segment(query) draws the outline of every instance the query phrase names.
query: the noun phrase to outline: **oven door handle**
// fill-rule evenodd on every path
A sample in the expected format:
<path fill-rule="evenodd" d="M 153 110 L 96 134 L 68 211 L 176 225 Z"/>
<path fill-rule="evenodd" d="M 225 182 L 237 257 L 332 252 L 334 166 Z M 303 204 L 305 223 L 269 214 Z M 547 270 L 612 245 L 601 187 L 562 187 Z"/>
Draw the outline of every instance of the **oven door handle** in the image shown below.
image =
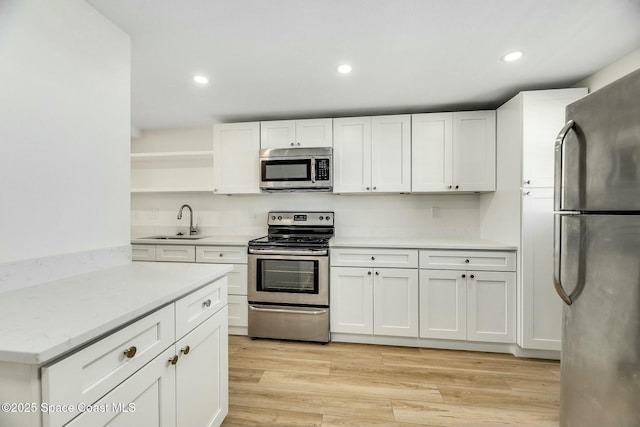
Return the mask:
<path fill-rule="evenodd" d="M 251 254 L 278 255 L 285 255 L 294 256 L 298 255 L 307 256 L 312 256 L 314 255 L 319 256 L 328 255 L 328 250 L 326 249 L 317 250 L 309 249 L 300 250 L 286 249 L 269 249 L 253 248 L 249 248 L 248 253 Z"/>
<path fill-rule="evenodd" d="M 327 313 L 327 309 L 313 309 L 307 310 L 293 309 L 271 308 L 267 308 L 257 307 L 249 305 L 249 309 L 253 311 L 261 312 L 280 313 L 294 314 L 309 315 L 321 315 Z"/>

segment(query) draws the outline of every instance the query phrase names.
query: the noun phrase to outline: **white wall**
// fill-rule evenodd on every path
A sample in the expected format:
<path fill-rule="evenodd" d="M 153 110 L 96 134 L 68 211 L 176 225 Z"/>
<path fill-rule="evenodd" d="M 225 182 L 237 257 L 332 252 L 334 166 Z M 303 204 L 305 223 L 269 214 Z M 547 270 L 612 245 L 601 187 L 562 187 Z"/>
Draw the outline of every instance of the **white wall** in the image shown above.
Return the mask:
<path fill-rule="evenodd" d="M 640 49 L 637 49 L 617 61 L 602 69 L 575 85 L 574 87 L 587 87 L 590 93 L 601 88 L 606 85 L 640 68 Z"/>
<path fill-rule="evenodd" d="M 0 5 L 0 193 L 0 264 L 96 250 L 102 248 L 120 247 L 129 243 L 130 60 L 130 38 L 82 0 L 1 0 Z M 67 271 L 74 272 L 73 265 L 67 265 Z"/>

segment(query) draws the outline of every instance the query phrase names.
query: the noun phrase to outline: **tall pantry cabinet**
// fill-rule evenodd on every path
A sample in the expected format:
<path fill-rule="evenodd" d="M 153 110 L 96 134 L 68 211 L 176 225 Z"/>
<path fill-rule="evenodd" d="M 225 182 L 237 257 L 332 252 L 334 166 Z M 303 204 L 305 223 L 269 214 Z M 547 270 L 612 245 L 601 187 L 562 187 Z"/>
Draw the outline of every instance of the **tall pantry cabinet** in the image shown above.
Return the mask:
<path fill-rule="evenodd" d="M 566 106 L 587 94 L 587 88 L 563 89 L 521 92 L 497 109 L 497 192 L 481 195 L 480 209 L 482 237 L 516 245 L 519 249 L 518 254 L 519 276 L 518 285 L 518 344 L 526 350 L 560 350 L 562 311 L 561 301 L 555 292 L 553 284 L 553 210 L 554 147 L 557 134 L 564 124 Z"/>

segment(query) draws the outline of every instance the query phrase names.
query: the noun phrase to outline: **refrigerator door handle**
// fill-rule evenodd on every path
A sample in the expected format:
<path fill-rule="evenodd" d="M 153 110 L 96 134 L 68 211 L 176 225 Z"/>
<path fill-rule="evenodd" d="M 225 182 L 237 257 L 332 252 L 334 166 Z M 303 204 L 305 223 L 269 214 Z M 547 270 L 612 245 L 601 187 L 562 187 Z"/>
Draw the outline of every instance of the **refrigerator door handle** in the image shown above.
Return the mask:
<path fill-rule="evenodd" d="M 563 151 L 565 138 L 569 130 L 573 129 L 575 122 L 570 119 L 560 131 L 555 142 L 555 150 L 554 185 L 555 191 L 554 208 L 557 212 L 562 209 L 562 196 L 564 189 L 563 156 Z"/>
<path fill-rule="evenodd" d="M 562 219 L 562 215 L 556 215 L 554 219 L 554 286 L 557 293 L 560 297 L 567 305 L 571 305 L 573 302 L 570 296 L 566 292 L 560 279 L 561 271 L 562 240 L 562 224 L 561 226 Z"/>

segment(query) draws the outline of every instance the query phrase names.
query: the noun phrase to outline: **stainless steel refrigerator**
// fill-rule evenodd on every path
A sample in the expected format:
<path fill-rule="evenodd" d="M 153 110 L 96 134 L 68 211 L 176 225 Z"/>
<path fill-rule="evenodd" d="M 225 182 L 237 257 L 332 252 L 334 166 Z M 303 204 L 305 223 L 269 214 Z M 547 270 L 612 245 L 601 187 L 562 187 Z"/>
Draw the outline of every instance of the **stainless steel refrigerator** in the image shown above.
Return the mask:
<path fill-rule="evenodd" d="M 562 334 L 560 418 L 562 427 L 613 427 L 640 426 L 640 69 L 569 105 L 566 110 L 567 124 L 557 137 L 555 149 L 555 288 L 564 302 Z"/>

